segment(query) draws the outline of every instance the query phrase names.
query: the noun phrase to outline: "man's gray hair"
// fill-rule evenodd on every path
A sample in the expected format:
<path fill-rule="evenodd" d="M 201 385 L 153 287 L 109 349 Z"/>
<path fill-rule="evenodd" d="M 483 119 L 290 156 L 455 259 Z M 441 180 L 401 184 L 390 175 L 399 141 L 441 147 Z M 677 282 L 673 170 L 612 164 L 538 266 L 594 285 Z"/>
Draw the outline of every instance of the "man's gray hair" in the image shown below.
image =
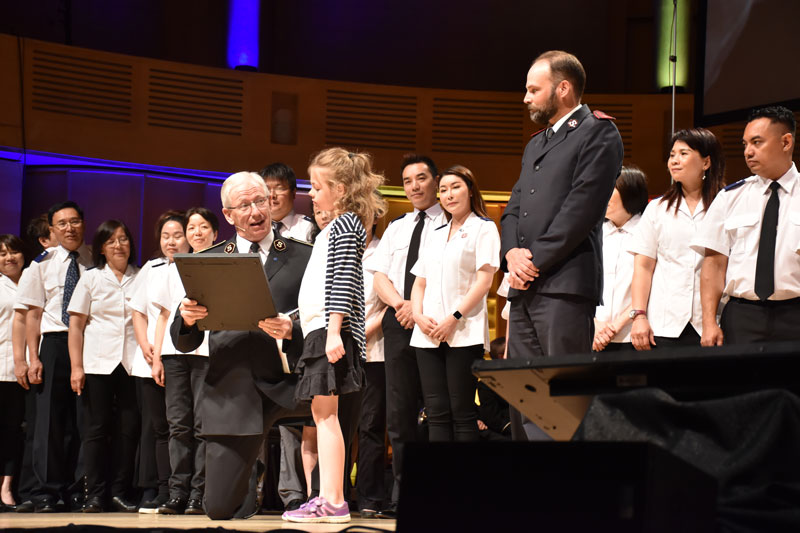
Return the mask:
<path fill-rule="evenodd" d="M 229 204 L 229 195 L 232 188 L 244 184 L 251 184 L 263 188 L 265 196 L 269 196 L 269 190 L 263 178 L 258 173 L 246 171 L 242 171 L 231 175 L 224 182 L 221 189 L 221 199 L 223 207 L 228 208 L 236 207 Z"/>

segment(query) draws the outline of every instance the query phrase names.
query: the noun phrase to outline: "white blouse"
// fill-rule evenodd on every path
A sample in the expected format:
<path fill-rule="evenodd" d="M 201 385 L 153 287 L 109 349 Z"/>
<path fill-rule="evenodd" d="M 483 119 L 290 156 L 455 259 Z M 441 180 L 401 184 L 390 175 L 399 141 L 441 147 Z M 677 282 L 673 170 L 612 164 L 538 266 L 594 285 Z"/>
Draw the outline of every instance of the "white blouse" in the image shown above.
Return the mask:
<path fill-rule="evenodd" d="M 156 323 L 161 309 L 155 302 L 155 293 L 158 287 L 164 283 L 169 271 L 167 260 L 163 258 L 157 258 L 147 262 L 141 269 L 136 279 L 133 296 L 130 303 L 132 309 L 141 313 L 147 317 L 147 341 L 154 344 Z M 145 378 L 152 378 L 152 369 L 145 359 L 141 349 L 137 343 L 134 360 L 131 372 L 133 376 Z M 167 330 L 162 345 L 162 353 L 171 354 L 177 352 L 171 342 L 171 337 Z"/>
<path fill-rule="evenodd" d="M 690 242 L 699 229 L 706 213 L 701 199 L 692 215 L 683 199 L 676 214 L 673 206 L 667 212 L 667 204 L 658 198 L 648 204 L 637 227 L 628 251 L 634 254 L 640 254 L 656 259 L 647 310 L 647 317 L 655 336 L 678 338 L 690 321 L 697 334 L 702 335 L 702 312 L 700 292 L 700 273 L 703 257 L 690 247 Z"/>
<path fill-rule="evenodd" d="M 12 340 L 13 319 L 14 313 L 14 306 L 17 290 L 17 284 L 6 276 L 0 275 L 0 382 L 16 382 L 16 377 L 14 371 L 14 364 Z"/>
<path fill-rule="evenodd" d="M 185 353 L 177 350 L 171 342 L 170 329 L 176 312 L 182 300 L 186 295 L 176 264 L 174 262 L 165 267 L 160 268 L 167 268 L 167 273 L 159 278 L 154 290 L 152 302 L 158 307 L 169 310 L 169 314 L 161 354 L 164 355 L 181 355 Z M 185 355 L 194 355 L 209 356 L 208 337 L 208 330 L 204 334 L 204 339 L 201 345 L 195 350 L 190 352 L 186 352 Z M 166 350 L 171 348 L 171 352 Z"/>
<path fill-rule="evenodd" d="M 632 217 L 619 228 L 609 220 L 605 221 L 603 225 L 603 266 L 604 274 L 603 297 L 603 304 L 596 308 L 596 319 L 603 322 L 610 322 L 615 318 L 631 304 L 631 288 L 634 266 L 634 256 L 627 252 L 641 216 L 637 214 Z M 610 341 L 620 343 L 630 342 L 630 333 L 633 325 L 629 321 Z"/>
<path fill-rule="evenodd" d="M 448 239 L 451 221 L 435 230 L 420 251 L 419 259 L 412 269 L 413 275 L 426 279 L 426 285 L 423 301 L 423 314 L 439 322 L 456 311 L 463 298 L 477 280 L 477 271 L 488 265 L 495 273 L 499 266 L 500 239 L 496 224 L 490 219 L 484 219 L 471 212 L 462 226 Z M 448 345 L 452 347 L 463 347 L 483 344 L 485 350 L 489 349 L 488 313 L 485 296 L 482 303 L 465 313 L 459 321 Z M 410 345 L 422 348 L 434 348 L 439 346 L 440 342 L 427 337 L 415 324 Z"/>
<path fill-rule="evenodd" d="M 132 321 L 132 310 L 129 304 L 133 291 L 134 280 L 139 269 L 129 264 L 120 282 L 108 265 L 101 268 L 87 270 L 80 278 L 75 288 L 67 312 L 83 314 L 88 317 L 84 331 L 83 354 L 83 366 L 86 374 L 110 375 L 121 362 L 130 376 L 136 345 Z"/>
<path fill-rule="evenodd" d="M 365 321 L 365 323 L 369 323 L 373 318 L 380 314 L 386 306 L 379 297 L 373 286 L 374 273 L 364 268 Z M 382 362 L 385 360 L 384 353 L 384 338 L 382 330 L 379 328 L 372 337 L 368 339 L 366 351 L 366 358 L 367 362 Z M 362 261 L 365 265 L 377 248 L 380 241 L 377 237 L 373 237 L 364 252 Z"/>

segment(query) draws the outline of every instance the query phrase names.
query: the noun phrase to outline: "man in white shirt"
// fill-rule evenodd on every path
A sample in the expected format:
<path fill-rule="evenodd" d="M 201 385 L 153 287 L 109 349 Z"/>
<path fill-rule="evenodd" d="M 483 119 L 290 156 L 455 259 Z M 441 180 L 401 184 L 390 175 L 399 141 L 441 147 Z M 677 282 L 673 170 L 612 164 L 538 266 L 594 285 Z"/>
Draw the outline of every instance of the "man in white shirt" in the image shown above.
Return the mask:
<path fill-rule="evenodd" d="M 264 179 L 270 191 L 269 206 L 272 216 L 273 225 L 281 236 L 292 238 L 306 242 L 313 242 L 315 227 L 313 220 L 308 216 L 294 212 L 294 203 L 296 196 L 296 176 L 292 168 L 282 163 L 276 162 L 265 167 L 259 173 Z"/>
<path fill-rule="evenodd" d="M 73 291 L 82 272 L 92 264 L 91 252 L 84 242 L 84 214 L 76 203 L 68 201 L 54 205 L 48 212 L 48 220 L 60 245 L 45 251 L 36 258 L 29 268 L 29 274 L 21 279 L 15 306 L 27 307 L 26 332 L 29 360 L 28 381 L 39 388 L 36 398 L 36 417 L 33 448 L 33 468 L 39 485 L 33 492 L 36 512 L 54 512 L 59 498 L 68 501 L 67 490 L 72 481 L 79 445 L 76 417 L 76 400 L 70 386 L 70 362 L 67 343 L 67 336 L 69 316 L 66 310 Z"/>
<path fill-rule="evenodd" d="M 744 155 L 748 166 L 754 175 L 730 185 L 721 191 L 710 207 L 699 233 L 692 242 L 692 249 L 705 254 L 701 275 L 701 292 L 703 323 L 702 346 L 758 342 L 800 340 L 797 326 L 800 321 L 800 186 L 800 174 L 792 160 L 796 130 L 796 121 L 791 111 L 784 107 L 776 106 L 752 110 L 743 135 Z M 716 317 L 722 294 L 730 298 L 723 311 L 718 326 Z"/>
<path fill-rule="evenodd" d="M 387 401 L 387 429 L 393 452 L 393 469 L 395 480 L 391 507 L 377 514 L 391 519 L 395 515 L 401 473 L 403 444 L 417 439 L 417 417 L 422 404 L 421 387 L 414 348 L 409 346 L 414 323 L 411 310 L 410 293 L 414 278 L 410 271 L 418 257 L 419 250 L 433 231 L 446 222 L 444 213 L 437 200 L 438 172 L 433 161 L 425 155 L 410 154 L 404 158 L 401 167 L 404 190 L 414 209 L 391 222 L 386 229 L 374 254 L 364 265 L 365 269 L 374 273 L 374 287 L 382 301 L 389 306 L 381 323 L 384 334 Z"/>

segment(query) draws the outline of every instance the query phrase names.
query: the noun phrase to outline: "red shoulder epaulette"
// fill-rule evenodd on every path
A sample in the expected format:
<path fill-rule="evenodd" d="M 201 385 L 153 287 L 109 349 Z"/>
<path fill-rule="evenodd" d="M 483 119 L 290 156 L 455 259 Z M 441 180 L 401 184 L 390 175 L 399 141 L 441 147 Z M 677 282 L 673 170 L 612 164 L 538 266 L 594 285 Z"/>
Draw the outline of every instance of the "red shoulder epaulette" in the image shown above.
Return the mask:
<path fill-rule="evenodd" d="M 546 130 L 546 128 L 543 128 L 537 131 L 532 134 L 531 133 L 531 137 L 533 137 L 542 132 Z"/>
<path fill-rule="evenodd" d="M 593 111 L 594 116 L 599 119 L 614 120 L 616 120 L 616 118 L 601 111 L 597 110 Z"/>

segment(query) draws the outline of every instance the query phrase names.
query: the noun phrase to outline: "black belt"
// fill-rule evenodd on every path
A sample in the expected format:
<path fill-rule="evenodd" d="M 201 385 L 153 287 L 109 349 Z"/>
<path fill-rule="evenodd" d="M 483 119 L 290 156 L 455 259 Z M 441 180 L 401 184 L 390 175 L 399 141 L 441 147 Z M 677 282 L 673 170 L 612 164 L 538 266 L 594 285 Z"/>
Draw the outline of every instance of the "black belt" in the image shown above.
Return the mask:
<path fill-rule="evenodd" d="M 735 297 L 730 297 L 731 302 L 753 305 L 764 307 L 777 307 L 800 306 L 800 297 L 783 300 L 768 300 L 764 301 L 758 300 L 752 300 Z"/>
<path fill-rule="evenodd" d="M 48 337 L 55 338 L 67 338 L 68 336 L 68 332 L 66 331 L 62 331 L 60 332 L 46 332 L 41 335 L 46 338 Z"/>

